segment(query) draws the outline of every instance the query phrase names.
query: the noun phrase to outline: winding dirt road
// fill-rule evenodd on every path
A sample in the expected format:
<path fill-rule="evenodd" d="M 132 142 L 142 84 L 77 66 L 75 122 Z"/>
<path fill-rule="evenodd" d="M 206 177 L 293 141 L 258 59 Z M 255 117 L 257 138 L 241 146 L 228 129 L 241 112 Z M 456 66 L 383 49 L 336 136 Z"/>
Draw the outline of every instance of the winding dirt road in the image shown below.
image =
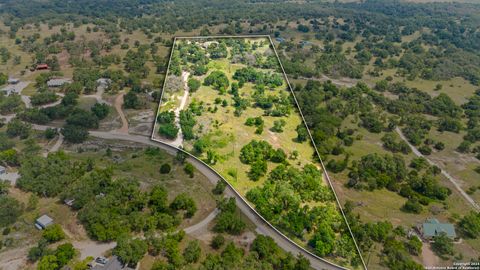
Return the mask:
<path fill-rule="evenodd" d="M 182 97 L 181 98 L 179 107 L 174 110 L 175 116 L 175 123 L 179 130 L 177 136 L 174 140 L 169 142 L 169 144 L 174 146 L 177 147 L 181 147 L 183 144 L 183 134 L 180 123 L 180 112 L 185 108 L 189 95 L 188 79 L 190 74 L 187 72 L 183 71 L 182 74 L 182 78 L 184 85 L 184 93 Z"/>
<path fill-rule="evenodd" d="M 480 206 L 462 189 L 458 181 L 453 177 L 438 164 L 434 162 L 427 157 L 421 153 L 420 153 L 416 147 L 412 145 L 404 135 L 400 128 L 396 127 L 395 131 L 397 132 L 397 133 L 401 138 L 403 140 L 407 143 L 412 150 L 412 151 L 416 156 L 424 158 L 430 165 L 435 166 L 436 166 L 441 169 L 441 174 L 445 176 L 452 184 L 457 190 L 464 198 L 476 211 L 480 211 Z"/>
<path fill-rule="evenodd" d="M 185 233 L 190 234 L 204 229 L 207 228 L 209 223 L 213 221 L 220 211 L 218 209 L 214 209 L 209 215 L 199 222 L 191 226 L 184 229 Z"/>
<path fill-rule="evenodd" d="M 123 126 L 115 131 L 118 132 L 128 134 L 129 130 L 128 129 L 128 121 L 124 113 L 122 108 L 124 101 L 124 97 L 125 93 L 121 93 L 116 97 L 114 102 L 114 106 L 121 119 L 122 125 Z"/>
<path fill-rule="evenodd" d="M 41 108 L 46 108 L 53 107 L 60 104 L 62 101 L 62 99 L 65 95 L 61 93 L 56 93 L 56 95 L 60 97 L 58 100 L 52 103 L 46 104 L 39 106 Z"/>
<path fill-rule="evenodd" d="M 64 140 L 64 136 L 60 133 L 59 133 L 58 137 L 54 145 L 48 150 L 43 153 L 43 156 L 46 157 L 47 157 L 49 153 L 53 152 L 57 152 L 62 144 Z"/>

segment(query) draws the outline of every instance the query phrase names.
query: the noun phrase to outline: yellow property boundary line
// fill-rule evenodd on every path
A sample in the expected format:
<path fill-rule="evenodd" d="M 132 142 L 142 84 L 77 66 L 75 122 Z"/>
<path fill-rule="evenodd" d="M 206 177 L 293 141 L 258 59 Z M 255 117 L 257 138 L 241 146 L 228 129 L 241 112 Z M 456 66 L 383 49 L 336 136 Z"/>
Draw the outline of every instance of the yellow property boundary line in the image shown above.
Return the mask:
<path fill-rule="evenodd" d="M 178 36 L 174 37 L 173 46 L 172 46 L 168 62 L 167 69 L 157 110 L 154 120 L 154 124 L 152 132 L 151 140 L 170 146 L 186 154 L 202 163 L 218 175 L 236 194 L 243 201 L 250 207 L 252 211 L 256 214 L 267 224 L 280 235 L 288 241 L 310 255 L 324 262 L 340 269 L 349 269 L 328 261 L 316 255 L 310 251 L 296 243 L 280 231 L 255 210 L 242 195 L 238 193 L 234 187 L 218 172 L 213 168 L 200 159 L 181 148 L 173 146 L 169 144 L 154 138 L 156 130 L 158 111 L 161 105 L 170 67 L 171 59 L 177 43 L 177 39 L 214 39 L 237 38 L 268 38 L 271 46 L 275 54 L 282 71 L 285 80 L 294 99 L 296 106 L 309 135 L 310 140 L 320 161 L 321 166 L 325 176 L 335 197 L 338 206 L 354 243 L 355 247 L 363 265 L 364 269 L 368 269 L 363 258 L 361 252 L 350 227 L 336 192 L 314 141 L 311 133 L 307 125 L 297 99 L 286 74 L 282 63 L 270 35 L 229 35 L 223 36 L 213 35 L 211 36 Z"/>

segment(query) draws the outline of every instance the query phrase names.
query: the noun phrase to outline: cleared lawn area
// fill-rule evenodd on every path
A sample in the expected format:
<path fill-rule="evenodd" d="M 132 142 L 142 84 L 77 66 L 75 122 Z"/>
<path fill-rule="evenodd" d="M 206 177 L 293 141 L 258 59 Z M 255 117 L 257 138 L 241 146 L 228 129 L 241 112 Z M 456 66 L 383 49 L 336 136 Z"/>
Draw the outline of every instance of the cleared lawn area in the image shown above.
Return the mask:
<path fill-rule="evenodd" d="M 41 237 L 42 231 L 37 229 L 34 225 L 36 219 L 45 214 L 51 217 L 55 223 L 60 224 L 65 231 L 68 239 L 77 240 L 84 240 L 88 239 L 87 235 L 82 226 L 78 224 L 75 212 L 71 211 L 69 207 L 65 205 L 56 198 L 40 198 L 35 209 L 26 209 L 13 228 L 12 232 L 4 238 L 14 238 L 12 245 L 6 248 L 9 249 L 19 247 L 25 247 L 36 243 Z M 27 205 L 29 199 L 32 193 L 28 192 L 24 192 L 16 188 L 10 188 L 10 196 Z"/>
<path fill-rule="evenodd" d="M 85 110 L 90 110 L 90 108 L 98 101 L 95 98 L 91 97 L 80 97 L 78 100 L 78 107 Z"/>
<path fill-rule="evenodd" d="M 465 103 L 466 99 L 474 94 L 475 90 L 479 87 L 473 85 L 469 82 L 464 79 L 459 77 L 456 77 L 449 80 L 439 81 L 433 81 L 417 79 L 413 81 L 406 81 L 407 86 L 411 87 L 415 87 L 423 91 L 428 93 L 433 96 L 436 96 L 441 93 L 444 93 L 451 97 L 454 102 L 459 105 Z M 442 84 L 442 89 L 437 91 L 434 90 L 437 84 Z"/>
<path fill-rule="evenodd" d="M 35 83 L 31 82 L 33 83 L 31 83 L 25 88 L 21 91 L 21 94 L 24 95 L 28 96 L 32 96 L 37 93 L 37 90 L 35 86 Z"/>
<path fill-rule="evenodd" d="M 408 80 L 402 77 L 396 76 L 396 69 L 387 69 L 381 71 L 382 75 L 381 77 L 373 77 L 367 74 L 361 79 L 368 84 L 373 87 L 375 83 L 387 77 L 388 76 L 392 76 L 394 82 L 404 82 L 408 87 L 412 88 L 416 88 L 422 91 L 427 93 L 433 97 L 437 96 L 441 93 L 446 93 L 458 106 L 466 102 L 468 97 L 473 96 L 475 92 L 478 88 L 478 86 L 473 85 L 468 81 L 460 77 L 455 77 L 451 79 L 438 81 L 426 80 L 418 78 L 414 80 Z M 439 83 L 442 87 L 440 90 L 434 90 Z"/>
<path fill-rule="evenodd" d="M 11 56 L 9 60 L 5 63 L 0 62 L 0 72 L 12 76 L 16 76 L 16 77 L 20 76 L 20 72 L 26 68 L 24 67 L 30 65 L 32 60 L 30 55 L 27 53 L 22 51 L 18 45 L 15 45 L 15 40 L 8 37 L 9 28 L 2 23 L 0 23 L 0 30 L 4 31 L 4 35 L 0 35 L 0 48 L 4 47 L 8 50 Z M 20 56 L 20 61 L 18 64 L 14 64 L 14 60 L 15 56 Z"/>

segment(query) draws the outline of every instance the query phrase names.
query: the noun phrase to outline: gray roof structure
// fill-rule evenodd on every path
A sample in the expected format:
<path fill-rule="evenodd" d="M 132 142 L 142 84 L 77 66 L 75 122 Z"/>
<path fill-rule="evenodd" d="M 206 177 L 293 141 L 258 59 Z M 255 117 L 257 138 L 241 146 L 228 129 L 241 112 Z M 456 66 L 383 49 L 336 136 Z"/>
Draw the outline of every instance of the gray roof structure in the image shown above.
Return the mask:
<path fill-rule="evenodd" d="M 447 223 L 440 223 L 437 219 L 433 218 L 429 219 L 427 219 L 422 225 L 422 232 L 424 237 L 434 237 L 440 235 L 441 233 L 445 233 L 449 238 L 456 238 L 456 234 L 455 229 L 453 224 Z"/>
<path fill-rule="evenodd" d="M 47 215 L 43 215 L 40 217 L 35 221 L 36 225 L 40 226 L 43 229 L 47 227 L 52 224 L 53 224 L 53 219 Z"/>
<path fill-rule="evenodd" d="M 67 84 L 71 83 L 71 80 L 69 79 L 65 79 L 61 78 L 59 79 L 51 79 L 48 81 L 47 82 L 47 86 L 50 87 L 59 87 L 65 84 Z"/>

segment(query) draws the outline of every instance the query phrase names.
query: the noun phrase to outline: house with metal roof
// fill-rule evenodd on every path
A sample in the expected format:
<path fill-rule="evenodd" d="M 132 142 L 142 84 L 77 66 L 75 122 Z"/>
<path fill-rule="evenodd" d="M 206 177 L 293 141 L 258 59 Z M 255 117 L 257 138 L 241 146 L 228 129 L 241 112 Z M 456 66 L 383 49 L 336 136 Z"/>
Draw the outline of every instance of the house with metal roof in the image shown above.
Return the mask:
<path fill-rule="evenodd" d="M 457 238 L 457 236 L 455 230 L 454 225 L 450 223 L 442 223 L 438 220 L 434 218 L 429 218 L 431 219 L 428 219 L 418 227 L 419 230 L 421 234 L 423 239 L 430 240 L 434 238 L 434 237 L 444 233 L 450 238 L 453 239 Z"/>
<path fill-rule="evenodd" d="M 59 78 L 61 79 L 51 79 L 48 81 L 47 82 L 47 86 L 50 87 L 61 87 L 62 85 L 71 83 L 71 80 L 67 79 Z"/>

